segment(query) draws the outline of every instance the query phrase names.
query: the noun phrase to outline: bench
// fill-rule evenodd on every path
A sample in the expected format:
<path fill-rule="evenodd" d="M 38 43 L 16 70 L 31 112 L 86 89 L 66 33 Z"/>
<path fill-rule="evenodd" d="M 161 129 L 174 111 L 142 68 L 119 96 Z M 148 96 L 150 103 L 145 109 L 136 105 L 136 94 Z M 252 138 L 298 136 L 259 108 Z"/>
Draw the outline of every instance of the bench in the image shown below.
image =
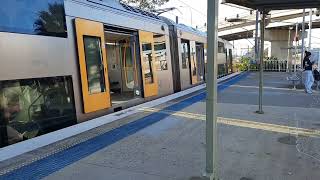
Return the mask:
<path fill-rule="evenodd" d="M 299 82 L 301 79 L 302 78 L 300 74 L 296 73 L 292 75 L 287 77 L 287 80 L 292 82 L 293 84 L 293 88 L 295 91 L 296 87 L 296 82 Z"/>

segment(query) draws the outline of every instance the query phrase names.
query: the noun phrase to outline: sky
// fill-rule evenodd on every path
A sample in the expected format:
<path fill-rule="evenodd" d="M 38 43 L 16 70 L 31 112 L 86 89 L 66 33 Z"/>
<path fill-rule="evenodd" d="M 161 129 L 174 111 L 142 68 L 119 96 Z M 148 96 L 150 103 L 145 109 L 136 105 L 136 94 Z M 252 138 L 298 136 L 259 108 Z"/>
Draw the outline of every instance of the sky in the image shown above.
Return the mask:
<path fill-rule="evenodd" d="M 206 29 L 204 25 L 206 23 L 207 15 L 207 0 L 170 0 L 169 2 L 159 8 L 176 7 L 178 9 L 163 14 L 161 15 L 174 20 L 177 15 L 179 18 L 179 22 L 193 27 L 198 27 L 199 30 L 205 31 Z M 234 7 L 227 6 L 219 3 L 219 22 L 223 23 L 225 18 L 235 18 L 238 13 L 240 17 L 251 14 L 249 10 L 241 9 Z M 240 40 L 232 42 L 235 46 L 237 48 L 236 52 L 241 54 L 246 52 L 248 48 L 252 48 L 254 43 L 254 39 L 243 39 L 245 40 Z M 314 37 L 312 41 L 312 47 L 320 48 L 320 29 L 312 29 L 312 36 Z M 295 20 L 297 22 L 301 22 L 303 18 Z M 306 21 L 308 21 L 308 17 L 306 17 Z M 317 18 L 320 20 L 320 17 Z M 265 44 L 268 46 L 268 43 Z"/>
<path fill-rule="evenodd" d="M 177 7 L 177 9 L 163 14 L 161 15 L 174 20 L 177 15 L 179 18 L 179 22 L 193 27 L 198 27 L 199 30 L 205 31 L 206 29 L 205 24 L 207 20 L 207 0 L 170 0 L 169 2 L 159 8 Z M 235 18 L 239 14 L 240 16 L 249 15 L 250 11 L 229 6 L 219 3 L 219 22 L 224 22 L 224 18 Z M 238 54 L 246 53 L 244 52 L 247 51 L 248 47 L 252 48 L 252 40 L 242 40 L 236 41 L 234 43 L 236 47 L 239 47 Z"/>
<path fill-rule="evenodd" d="M 191 25 L 191 15 L 192 17 L 192 26 L 194 27 L 198 26 L 199 29 L 204 28 L 204 24 L 206 23 L 207 15 L 207 0 L 170 0 L 169 2 L 159 8 L 175 7 L 178 9 L 162 14 L 162 15 L 170 18 L 171 19 L 175 19 L 176 16 L 179 16 L 179 22 L 187 25 Z M 223 5 L 219 3 L 219 19 L 222 20 L 226 17 L 236 17 L 237 14 L 249 14 L 249 11 L 236 8 L 224 5 Z"/>

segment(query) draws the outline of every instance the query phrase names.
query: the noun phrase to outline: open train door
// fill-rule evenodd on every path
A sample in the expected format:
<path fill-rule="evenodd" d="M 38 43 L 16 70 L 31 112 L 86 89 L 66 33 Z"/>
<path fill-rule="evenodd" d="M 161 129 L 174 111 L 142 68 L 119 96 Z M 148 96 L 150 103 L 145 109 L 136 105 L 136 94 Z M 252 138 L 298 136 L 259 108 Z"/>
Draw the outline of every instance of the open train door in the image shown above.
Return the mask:
<path fill-rule="evenodd" d="M 109 88 L 108 73 L 106 59 L 106 52 L 104 34 L 104 27 L 102 23 L 76 18 L 75 20 L 76 34 L 78 53 L 80 73 L 81 78 L 84 112 L 88 113 L 107 108 L 111 107 L 110 94 Z"/>
<path fill-rule="evenodd" d="M 141 57 L 142 75 L 144 90 L 144 97 L 149 97 L 158 95 L 158 84 L 155 65 L 155 59 L 154 46 L 153 33 L 149 32 L 141 31 L 139 31 L 139 37 L 140 47 Z"/>

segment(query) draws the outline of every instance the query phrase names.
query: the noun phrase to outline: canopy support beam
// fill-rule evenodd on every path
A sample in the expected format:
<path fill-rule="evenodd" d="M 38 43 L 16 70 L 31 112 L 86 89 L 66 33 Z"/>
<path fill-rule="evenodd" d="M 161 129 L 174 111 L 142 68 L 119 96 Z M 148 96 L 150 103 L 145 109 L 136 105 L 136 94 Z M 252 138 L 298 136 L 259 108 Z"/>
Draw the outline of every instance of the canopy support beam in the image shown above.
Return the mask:
<path fill-rule="evenodd" d="M 219 0 L 207 0 L 208 7 L 207 18 L 208 27 L 207 25 L 208 31 L 207 29 L 208 34 L 207 38 L 208 46 L 208 52 L 207 71 L 208 75 L 207 82 L 207 88 L 206 111 L 206 171 L 205 175 L 206 179 L 213 180 L 218 180 L 218 144 L 217 111 L 217 48 L 218 36 L 217 38 L 218 32 L 218 6 Z"/>

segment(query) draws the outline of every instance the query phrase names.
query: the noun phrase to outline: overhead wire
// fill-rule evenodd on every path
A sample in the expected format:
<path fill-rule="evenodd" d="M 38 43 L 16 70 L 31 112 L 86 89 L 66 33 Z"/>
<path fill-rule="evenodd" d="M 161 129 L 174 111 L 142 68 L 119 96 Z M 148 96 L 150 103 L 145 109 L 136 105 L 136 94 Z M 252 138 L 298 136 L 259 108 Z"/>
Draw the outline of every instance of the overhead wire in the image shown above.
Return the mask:
<path fill-rule="evenodd" d="M 205 17 L 207 17 L 207 14 L 205 14 L 199 10 L 191 6 L 187 3 L 180 0 L 176 0 L 191 8 L 192 9 Z"/>
<path fill-rule="evenodd" d="M 176 0 L 183 4 L 187 6 L 192 10 L 194 10 L 194 11 L 199 13 L 200 14 L 205 17 L 206 17 L 208 16 L 197 9 L 191 6 L 187 3 L 181 0 Z M 222 20 L 219 22 L 219 26 L 228 26 L 228 24 L 230 25 L 234 25 L 234 23 L 224 22 L 220 22 L 225 18 L 219 18 L 219 20 Z M 289 12 L 291 11 L 289 10 L 285 10 L 287 11 L 274 11 L 273 15 Z M 278 23 L 292 24 L 296 24 L 293 22 L 286 21 L 282 21 Z M 244 15 L 246 16 L 244 17 L 248 17 L 252 16 L 252 14 L 242 13 L 241 12 L 241 16 Z M 180 16 L 178 16 L 180 18 L 184 20 L 185 21 L 189 21 L 184 18 Z M 167 12 L 172 15 L 176 16 L 178 15 L 174 14 L 170 12 Z M 242 29 L 249 31 L 247 29 L 243 28 Z M 202 19 L 205 21 L 206 23 L 206 19 Z"/>

